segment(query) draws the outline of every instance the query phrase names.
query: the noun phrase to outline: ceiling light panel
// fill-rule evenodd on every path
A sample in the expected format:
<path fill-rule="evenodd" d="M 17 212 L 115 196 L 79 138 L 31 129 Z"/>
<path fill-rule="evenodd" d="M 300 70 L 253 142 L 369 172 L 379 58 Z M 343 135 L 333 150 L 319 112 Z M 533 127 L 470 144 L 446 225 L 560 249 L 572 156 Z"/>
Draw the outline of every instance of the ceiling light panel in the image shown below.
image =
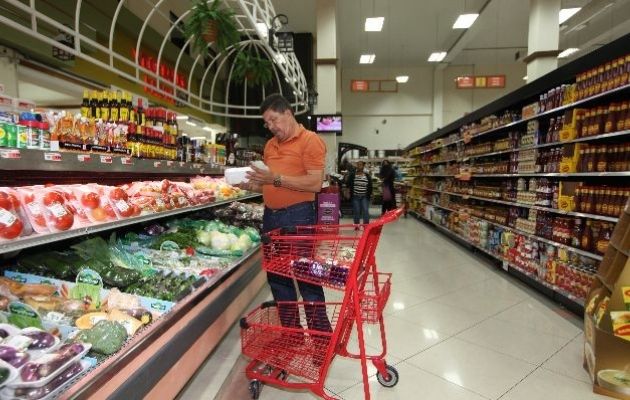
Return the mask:
<path fill-rule="evenodd" d="M 478 18 L 479 14 L 461 14 L 457 19 L 452 28 L 455 29 L 466 29 L 473 25 L 473 24 L 477 18 Z"/>
<path fill-rule="evenodd" d="M 566 58 L 575 53 L 579 51 L 579 49 L 577 48 L 567 48 L 559 54 L 558 53 L 558 58 Z"/>
<path fill-rule="evenodd" d="M 580 8 L 567 8 L 565 9 L 561 9 L 559 12 L 559 24 L 563 24 L 565 22 L 582 9 Z"/>
<path fill-rule="evenodd" d="M 372 32 L 380 32 L 382 29 L 384 21 L 384 17 L 372 17 L 370 18 L 366 18 L 365 23 L 365 28 L 364 26 L 365 31 Z"/>
<path fill-rule="evenodd" d="M 371 64 L 373 63 L 375 59 L 375 55 L 373 54 L 364 54 L 360 56 L 360 64 Z"/>
<path fill-rule="evenodd" d="M 440 62 L 446 57 L 447 53 L 448 52 L 434 52 L 433 54 L 432 52 L 428 59 L 429 62 Z"/>
<path fill-rule="evenodd" d="M 397 82 L 400 83 L 406 83 L 409 79 L 409 77 L 407 76 L 397 76 L 396 79 Z"/>

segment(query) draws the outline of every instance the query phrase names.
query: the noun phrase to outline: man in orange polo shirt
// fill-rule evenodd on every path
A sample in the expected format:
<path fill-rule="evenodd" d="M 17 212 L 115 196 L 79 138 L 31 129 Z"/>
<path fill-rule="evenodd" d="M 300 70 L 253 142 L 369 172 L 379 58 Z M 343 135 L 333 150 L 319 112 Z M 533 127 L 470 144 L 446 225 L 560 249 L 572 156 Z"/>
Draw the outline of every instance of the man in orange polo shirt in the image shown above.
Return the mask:
<path fill-rule="evenodd" d="M 266 98 L 259 108 L 266 126 L 274 135 L 266 144 L 264 151 L 264 162 L 269 169 L 262 169 L 252 166 L 253 172 L 249 174 L 249 185 L 247 189 L 262 192 L 265 209 L 262 228 L 266 232 L 277 228 L 316 224 L 315 196 L 321 189 L 324 174 L 326 147 L 322 139 L 315 133 L 306 129 L 296 121 L 290 103 L 279 94 L 272 94 Z M 275 301 L 297 301 L 297 294 L 293 280 L 268 272 L 268 281 Z M 312 306 L 305 306 L 306 317 L 311 329 L 330 331 L 330 324 L 326 315 L 325 307 Z M 298 281 L 298 286 L 303 300 L 307 302 L 324 302 L 324 293 L 321 286 Z M 299 326 L 299 314 L 297 308 L 281 309 L 281 321 L 284 326 Z"/>

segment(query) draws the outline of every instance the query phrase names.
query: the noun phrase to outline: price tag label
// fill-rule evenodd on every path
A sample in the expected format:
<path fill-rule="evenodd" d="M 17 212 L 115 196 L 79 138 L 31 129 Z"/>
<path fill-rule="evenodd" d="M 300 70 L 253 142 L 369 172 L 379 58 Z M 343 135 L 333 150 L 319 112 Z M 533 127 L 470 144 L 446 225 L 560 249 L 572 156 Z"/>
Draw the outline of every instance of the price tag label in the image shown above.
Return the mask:
<path fill-rule="evenodd" d="M 174 164 L 174 162 L 172 161 L 166 161 L 166 165 L 169 167 L 173 166 Z"/>
<path fill-rule="evenodd" d="M 186 163 L 184 162 L 179 162 L 179 167 L 184 167 Z"/>
<path fill-rule="evenodd" d="M 153 165 L 154 165 L 154 168 L 159 168 L 161 165 L 161 161 L 155 161 Z"/>
<path fill-rule="evenodd" d="M 112 164 L 113 160 L 112 156 L 105 155 L 101 155 L 100 158 L 101 165 L 102 164 Z"/>
<path fill-rule="evenodd" d="M 18 150 L 12 149 L 14 150 L 2 150 L 0 153 L 0 158 L 7 159 L 19 159 L 21 158 L 21 154 L 20 150 Z"/>
<path fill-rule="evenodd" d="M 503 260 L 502 265 L 503 270 L 508 271 L 509 267 L 509 266 L 508 262 L 504 261 Z"/>
<path fill-rule="evenodd" d="M 78 154 L 77 157 L 77 159 L 79 162 L 86 163 L 91 161 L 91 156 L 88 154 Z"/>
<path fill-rule="evenodd" d="M 48 152 L 44 153 L 44 160 L 46 161 L 57 162 L 61 162 L 62 160 L 62 155 L 59 153 L 51 153 Z"/>
<path fill-rule="evenodd" d="M 131 157 L 121 157 L 120 160 L 122 165 L 133 165 L 133 161 Z"/>
<path fill-rule="evenodd" d="M 195 163 L 193 164 L 193 168 L 197 169 L 201 168 L 201 164 Z"/>

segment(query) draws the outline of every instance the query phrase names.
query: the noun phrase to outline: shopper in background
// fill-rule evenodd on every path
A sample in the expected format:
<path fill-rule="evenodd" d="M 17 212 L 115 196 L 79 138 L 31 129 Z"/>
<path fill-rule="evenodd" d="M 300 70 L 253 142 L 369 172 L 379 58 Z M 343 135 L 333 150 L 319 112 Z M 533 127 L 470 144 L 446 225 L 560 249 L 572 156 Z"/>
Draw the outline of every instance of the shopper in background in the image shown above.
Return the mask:
<path fill-rule="evenodd" d="M 395 209 L 396 207 L 394 184 L 395 178 L 395 172 L 389 160 L 383 160 L 380 170 L 379 175 L 382 181 L 382 214 L 387 211 Z"/>
<path fill-rule="evenodd" d="M 274 135 L 265 145 L 263 159 L 267 169 L 262 169 L 252 165 L 253 172 L 248 173 L 249 181 L 244 188 L 262 193 L 265 207 L 263 219 L 263 231 L 267 232 L 274 229 L 316 224 L 315 196 L 321 189 L 324 174 L 326 147 L 322 139 L 315 133 L 306 129 L 296 121 L 290 103 L 279 94 L 271 94 L 261 103 L 260 110 L 266 127 Z M 275 301 L 297 301 L 297 294 L 293 279 L 271 273 L 267 273 L 268 281 Z M 310 329 L 325 331 L 332 331 L 324 306 L 306 305 L 305 309 L 307 321 Z M 302 299 L 306 302 L 324 302 L 324 292 L 321 286 L 298 281 L 298 286 Z M 280 309 L 282 326 L 300 327 L 298 307 L 285 307 Z M 307 241 L 305 248 L 311 247 Z"/>
<path fill-rule="evenodd" d="M 356 169 L 349 176 L 348 181 L 348 185 L 351 191 L 351 196 L 353 208 L 353 214 L 354 224 L 359 224 L 362 217 L 364 225 L 369 223 L 369 209 L 370 199 L 372 195 L 372 182 L 370 174 L 365 169 L 365 164 L 362 160 L 357 163 Z"/>

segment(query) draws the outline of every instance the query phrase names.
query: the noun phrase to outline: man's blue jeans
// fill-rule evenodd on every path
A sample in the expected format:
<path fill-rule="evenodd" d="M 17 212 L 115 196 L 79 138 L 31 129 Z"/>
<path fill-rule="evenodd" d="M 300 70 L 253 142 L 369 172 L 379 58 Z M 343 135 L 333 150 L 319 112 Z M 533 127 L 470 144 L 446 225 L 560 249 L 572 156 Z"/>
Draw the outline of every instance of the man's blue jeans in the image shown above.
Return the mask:
<path fill-rule="evenodd" d="M 263 219 L 263 232 L 279 228 L 287 228 L 305 225 L 315 225 L 316 221 L 315 202 L 302 202 L 281 210 L 273 210 L 265 208 Z M 275 301 L 297 301 L 297 294 L 293 279 L 268 272 L 267 278 Z M 325 306 L 304 305 L 308 328 L 328 332 L 332 331 L 326 313 Z M 306 302 L 324 302 L 325 300 L 323 288 L 321 286 L 299 281 L 297 281 L 302 300 Z M 288 327 L 300 327 L 299 314 L 297 307 L 285 308 L 280 313 L 282 325 Z"/>
<path fill-rule="evenodd" d="M 353 214 L 354 224 L 359 224 L 362 217 L 363 219 L 363 223 L 368 225 L 369 221 L 369 198 L 366 196 L 362 196 L 354 195 L 352 198 Z"/>

